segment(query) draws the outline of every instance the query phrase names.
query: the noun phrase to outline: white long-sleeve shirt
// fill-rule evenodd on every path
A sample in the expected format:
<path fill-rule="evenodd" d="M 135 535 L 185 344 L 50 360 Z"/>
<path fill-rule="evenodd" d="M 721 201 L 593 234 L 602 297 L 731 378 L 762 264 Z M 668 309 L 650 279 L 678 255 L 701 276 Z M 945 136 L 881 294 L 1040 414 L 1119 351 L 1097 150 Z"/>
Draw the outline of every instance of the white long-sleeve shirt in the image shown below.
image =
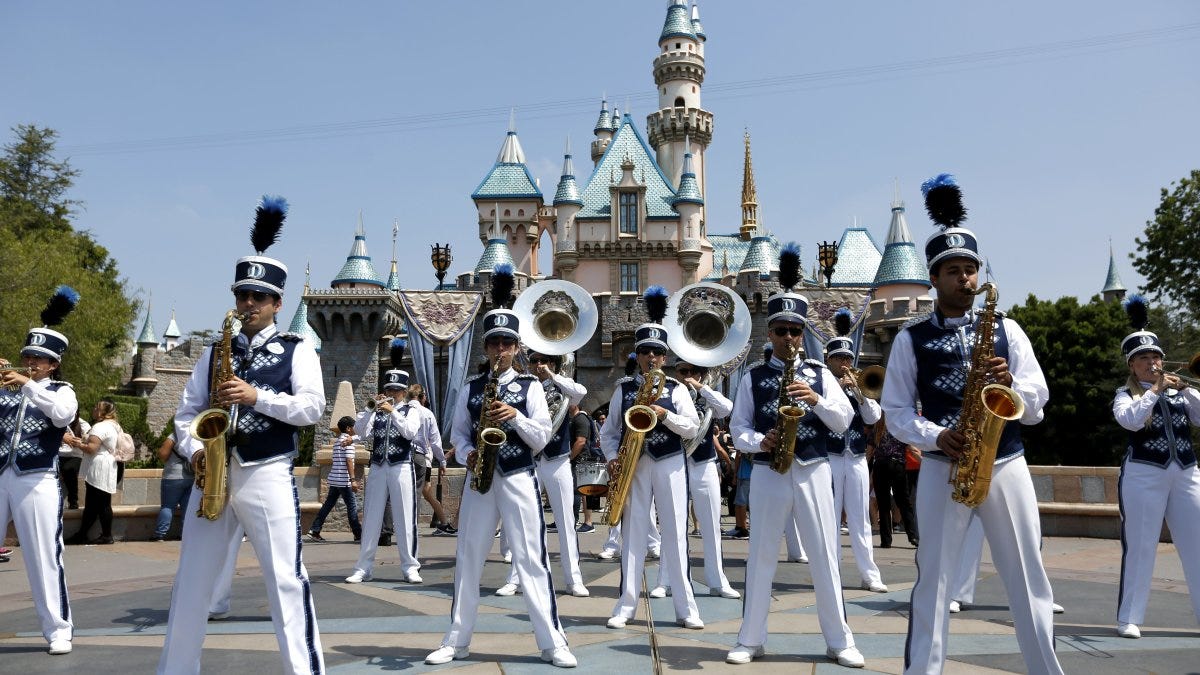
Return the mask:
<path fill-rule="evenodd" d="M 714 420 L 729 416 L 733 409 L 733 402 L 719 391 L 713 389 L 707 385 L 703 385 L 699 391 L 699 395 L 704 398 L 708 409 L 712 411 Z"/>
<path fill-rule="evenodd" d="M 840 384 L 827 367 L 818 368 L 797 357 L 794 364 L 795 371 L 813 377 L 819 370 L 824 394 L 819 394 L 817 403 L 809 407 L 828 429 L 835 432 L 845 432 L 854 416 L 854 411 Z M 762 451 L 761 443 L 766 434 L 755 430 L 754 423 L 755 410 L 752 379 L 748 373 L 740 381 L 734 401 L 733 413 L 730 422 L 730 430 L 736 450 L 754 454 Z M 773 355 L 770 364 L 782 372 L 785 363 Z"/>
<path fill-rule="evenodd" d="M 420 406 L 408 401 L 393 403 L 393 408 L 390 414 L 392 424 L 397 428 L 405 439 L 413 441 L 417 436 L 421 426 L 421 418 L 417 410 Z M 354 429 L 356 434 L 364 439 L 372 439 L 376 417 L 385 414 L 377 407 L 373 410 L 365 410 L 359 413 L 356 419 Z"/>
<path fill-rule="evenodd" d="M 677 412 L 668 412 L 659 422 L 678 435 L 684 441 L 694 438 L 699 431 L 699 418 L 689 390 L 680 382 L 673 389 L 670 401 Z M 601 431 L 600 437 L 601 449 L 608 461 L 616 460 L 619 452 L 624 426 L 622 404 L 622 388 L 618 385 L 615 389 L 610 400 L 609 412 Z"/>
<path fill-rule="evenodd" d="M 936 451 L 938 437 L 945 428 L 918 414 L 917 365 L 910 330 L 901 330 L 895 339 L 888 362 L 881 402 L 889 432 L 899 440 L 923 451 Z M 1043 419 L 1043 409 L 1049 398 L 1048 385 L 1027 336 L 1014 320 L 1002 318 L 1008 344 L 1008 367 L 1013 379 L 1011 386 L 1023 400 L 1025 407 L 1020 423 L 1028 425 L 1036 424 Z M 959 318 L 945 319 L 943 326 L 957 328 L 966 364 L 970 363 L 970 343 L 966 340 L 964 329 L 975 320 L 975 312 Z M 939 321 L 936 314 L 928 320 Z"/>
<path fill-rule="evenodd" d="M 540 454 L 552 435 L 551 422 L 543 388 L 536 379 L 529 384 L 526 402 L 528 414 L 524 414 L 518 409 L 515 417 L 508 422 L 532 451 L 534 456 Z M 456 457 L 461 457 L 464 462 L 469 453 L 475 450 L 475 437 L 472 420 L 468 408 L 467 393 L 464 388 L 456 401 L 451 433 L 451 440 L 455 448 Z M 499 386 L 501 390 L 517 377 L 517 373 L 511 368 L 499 376 Z"/>
<path fill-rule="evenodd" d="M 438 465 L 443 467 L 447 464 L 441 442 L 441 434 L 436 417 L 433 411 L 420 404 L 413 404 L 413 411 L 419 413 L 421 419 L 419 431 L 416 438 L 417 451 L 428 456 L 431 452 Z"/>
<path fill-rule="evenodd" d="M 1142 387 L 1146 390 L 1136 401 L 1125 389 L 1121 389 L 1116 395 L 1113 405 L 1113 413 L 1118 425 L 1130 431 L 1138 431 L 1144 428 L 1152 414 L 1161 395 L 1148 391 L 1153 384 L 1149 382 L 1141 382 Z M 1194 387 L 1188 387 L 1182 391 L 1183 400 L 1185 405 L 1190 423 L 1194 426 L 1200 426 L 1200 393 Z"/>
<path fill-rule="evenodd" d="M 253 411 L 298 427 L 314 424 L 320 419 L 325 407 L 325 398 L 319 358 L 308 340 L 295 343 L 290 378 L 292 394 L 273 392 L 258 388 Z M 186 385 L 175 415 L 176 438 L 182 439 L 176 447 L 181 455 L 190 459 L 203 445 L 189 433 L 189 427 L 196 415 L 209 407 L 210 392 L 209 371 L 212 349 L 211 345 L 205 348 Z M 259 332 L 247 343 L 250 350 L 259 347 L 278 332 L 276 326 L 270 325 Z M 234 338 L 246 346 L 247 337 L 240 333 Z M 276 457 L 266 461 L 276 461 Z"/>
<path fill-rule="evenodd" d="M 549 380 L 553 382 L 568 401 L 568 405 L 579 405 L 587 394 L 588 391 L 585 386 L 560 373 L 552 375 Z"/>
<path fill-rule="evenodd" d="M 21 393 L 31 405 L 39 410 L 49 418 L 55 427 L 62 428 L 69 426 L 74 419 L 78 409 L 78 402 L 73 386 L 63 386 L 52 392 L 47 386 L 52 382 L 48 377 L 37 381 L 31 379 L 21 386 Z M 18 444 L 14 439 L 13 448 Z"/>

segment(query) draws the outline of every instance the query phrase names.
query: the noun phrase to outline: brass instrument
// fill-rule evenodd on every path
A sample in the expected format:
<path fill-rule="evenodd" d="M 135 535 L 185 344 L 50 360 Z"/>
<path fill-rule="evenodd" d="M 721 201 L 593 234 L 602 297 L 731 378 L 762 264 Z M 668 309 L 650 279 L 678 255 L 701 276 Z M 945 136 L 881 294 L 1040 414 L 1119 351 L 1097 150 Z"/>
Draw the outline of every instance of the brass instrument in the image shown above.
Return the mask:
<path fill-rule="evenodd" d="M 4 366 L 0 366 L 0 378 L 5 373 L 11 372 L 29 377 L 33 376 L 34 368 L 6 365 Z M 19 385 L 12 384 L 4 386 L 10 391 L 16 391 L 20 389 Z"/>
<path fill-rule="evenodd" d="M 608 485 L 608 498 L 605 520 L 610 527 L 620 523 L 625 505 L 627 502 L 635 468 L 640 458 L 645 435 L 658 424 L 658 416 L 650 406 L 662 396 L 666 383 L 666 377 L 662 370 L 656 369 L 645 374 L 644 381 L 635 396 L 634 404 L 624 413 L 625 432 L 615 462 L 615 467 L 610 474 Z"/>
<path fill-rule="evenodd" d="M 507 433 L 492 423 L 490 410 L 498 393 L 501 368 L 498 358 L 485 385 L 476 440 L 476 457 L 471 476 L 471 488 L 481 494 L 486 494 L 491 489 L 497 462 L 499 449 L 507 439 Z"/>
<path fill-rule="evenodd" d="M 778 473 L 785 474 L 789 471 L 795 459 L 795 445 L 799 421 L 806 413 L 803 407 L 796 405 L 787 392 L 787 387 L 795 378 L 795 370 L 794 363 L 798 348 L 786 344 L 778 356 L 785 364 L 779 387 L 778 415 L 775 429 L 778 443 L 771 457 L 771 468 Z"/>
<path fill-rule="evenodd" d="M 589 292 L 578 285 L 564 280 L 550 279 L 534 283 L 519 295 L 513 306 L 513 311 L 520 319 L 521 343 L 527 348 L 540 354 L 563 357 L 560 373 L 572 378 L 575 360 L 573 353 L 584 346 L 592 337 L 598 324 L 598 310 L 594 299 Z M 548 397 L 552 433 L 556 432 L 564 423 L 570 407 L 565 397 Z M 524 350 L 520 350 L 517 358 L 525 358 Z"/>
<path fill-rule="evenodd" d="M 393 401 L 391 397 L 385 394 L 382 394 L 370 399 L 365 402 L 365 408 L 369 411 L 375 411 L 383 404 L 392 405 Z"/>
<path fill-rule="evenodd" d="M 1200 388 L 1200 378 L 1194 378 L 1183 375 L 1178 372 L 1179 368 L 1174 371 L 1166 371 L 1166 374 L 1175 377 L 1186 385 Z M 1192 360 L 1188 367 L 1190 372 L 1196 373 L 1200 368 L 1200 352 Z M 1151 368 L 1151 372 L 1156 375 L 1164 370 L 1156 366 Z M 1162 363 L 1184 363 L 1177 361 L 1165 361 Z"/>
<path fill-rule="evenodd" d="M 210 382 L 210 407 L 197 415 L 189 427 L 190 434 L 204 445 L 204 469 L 197 472 L 196 482 L 203 492 L 197 515 L 214 521 L 220 517 L 228 497 L 227 486 L 228 457 L 227 438 L 235 432 L 237 421 L 237 404 L 224 408 L 220 406 L 217 391 L 220 385 L 234 378 L 232 363 L 232 343 L 235 321 L 242 321 L 245 317 L 234 310 L 229 310 L 223 321 L 220 341 L 214 344 L 211 352 L 212 374 Z"/>
<path fill-rule="evenodd" d="M 973 344 L 971 364 L 963 394 L 963 404 L 957 429 L 965 438 L 960 456 L 951 474 L 952 499 L 971 508 L 978 507 L 986 498 L 989 490 L 998 444 L 1006 422 L 1020 418 L 1024 412 L 1024 402 L 1012 388 L 995 383 L 987 383 L 989 362 L 994 356 L 994 322 L 998 293 L 995 284 L 988 282 L 981 285 L 974 294 L 985 293 L 985 306 L 979 318 Z"/>
<path fill-rule="evenodd" d="M 846 372 L 854 377 L 856 383 L 851 388 L 857 398 L 867 398 L 878 401 L 881 397 L 886 370 L 882 365 L 874 365 L 861 369 L 848 367 Z"/>

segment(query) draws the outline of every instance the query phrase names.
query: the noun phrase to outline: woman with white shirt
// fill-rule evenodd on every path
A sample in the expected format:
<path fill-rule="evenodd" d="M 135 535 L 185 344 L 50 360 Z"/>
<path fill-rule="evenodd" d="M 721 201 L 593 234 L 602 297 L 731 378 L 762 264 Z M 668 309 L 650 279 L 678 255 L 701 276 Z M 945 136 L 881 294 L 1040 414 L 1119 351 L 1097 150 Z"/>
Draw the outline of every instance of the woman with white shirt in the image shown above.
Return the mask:
<path fill-rule="evenodd" d="M 93 409 L 93 423 L 86 441 L 77 439 L 72 442 L 84 453 L 82 469 L 86 486 L 85 505 L 80 528 L 66 543 L 71 544 L 112 544 L 112 511 L 111 500 L 117 486 L 117 463 L 115 457 L 117 439 L 121 431 L 114 402 L 103 398 Z M 86 535 L 98 518 L 102 529 L 101 536 L 88 540 Z"/>
<path fill-rule="evenodd" d="M 90 430 L 90 424 L 76 415 L 75 419 L 68 428 L 59 450 L 59 475 L 66 499 L 68 509 L 75 510 L 79 508 L 78 489 L 78 477 L 80 472 L 83 454 L 81 450 L 71 443 L 72 439 L 86 439 Z"/>

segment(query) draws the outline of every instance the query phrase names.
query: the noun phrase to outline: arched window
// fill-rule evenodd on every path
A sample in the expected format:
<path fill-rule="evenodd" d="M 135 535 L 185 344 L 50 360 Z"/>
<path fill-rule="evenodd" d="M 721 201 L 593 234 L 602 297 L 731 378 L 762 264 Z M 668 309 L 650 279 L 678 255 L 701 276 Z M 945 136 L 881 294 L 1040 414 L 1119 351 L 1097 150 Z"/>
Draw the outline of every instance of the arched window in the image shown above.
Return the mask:
<path fill-rule="evenodd" d="M 509 209 L 505 209 L 503 214 L 506 218 L 507 217 L 511 216 L 511 210 Z"/>
<path fill-rule="evenodd" d="M 524 216 L 525 214 L 523 209 L 519 209 L 518 212 L 518 217 Z"/>
<path fill-rule="evenodd" d="M 674 106 L 680 108 L 685 107 L 685 102 L 683 97 L 676 97 L 675 99 Z"/>

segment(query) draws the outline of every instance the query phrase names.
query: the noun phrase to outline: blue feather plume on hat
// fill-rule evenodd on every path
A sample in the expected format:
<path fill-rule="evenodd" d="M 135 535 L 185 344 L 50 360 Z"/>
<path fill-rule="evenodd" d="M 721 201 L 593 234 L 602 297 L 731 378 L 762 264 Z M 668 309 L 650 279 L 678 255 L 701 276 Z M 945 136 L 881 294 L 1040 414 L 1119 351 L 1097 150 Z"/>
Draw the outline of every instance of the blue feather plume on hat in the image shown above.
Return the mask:
<path fill-rule="evenodd" d="M 390 350 L 391 368 L 396 369 L 400 368 L 400 364 L 403 359 L 407 341 L 402 338 L 394 338 L 390 344 Z"/>
<path fill-rule="evenodd" d="M 68 285 L 59 285 L 41 313 L 41 319 L 44 325 L 48 327 L 61 324 L 65 319 L 75 308 L 80 298 L 80 294 Z"/>
<path fill-rule="evenodd" d="M 264 195 L 256 211 L 256 216 L 251 232 L 251 243 L 256 252 L 261 255 L 278 240 L 279 233 L 287 214 L 288 204 L 285 198 L 278 196 Z"/>
<path fill-rule="evenodd" d="M 800 257 L 801 251 L 799 245 L 794 242 L 790 242 L 783 247 L 779 256 L 779 281 L 781 286 L 785 291 L 789 291 L 800 282 Z"/>
<path fill-rule="evenodd" d="M 513 266 L 508 263 L 501 263 L 494 266 L 491 282 L 491 294 L 493 308 L 507 308 L 515 283 Z"/>
<path fill-rule="evenodd" d="M 921 187 L 925 200 L 926 209 L 932 221 L 943 230 L 961 225 L 967 218 L 967 211 L 962 201 L 961 189 L 956 183 L 952 174 L 943 173 L 925 181 Z"/>
<path fill-rule="evenodd" d="M 1140 294 L 1133 294 L 1124 302 L 1124 308 L 1132 326 L 1136 331 L 1144 330 L 1148 323 L 1148 304 L 1146 299 Z"/>
<path fill-rule="evenodd" d="M 644 300 L 649 318 L 650 322 L 655 323 L 661 323 L 666 314 L 668 301 L 668 294 L 665 288 L 659 285 L 655 285 L 648 288 L 644 295 Z"/>
<path fill-rule="evenodd" d="M 853 316 L 848 308 L 843 307 L 836 311 L 834 318 L 834 325 L 836 333 L 840 338 L 849 335 L 852 325 Z"/>

